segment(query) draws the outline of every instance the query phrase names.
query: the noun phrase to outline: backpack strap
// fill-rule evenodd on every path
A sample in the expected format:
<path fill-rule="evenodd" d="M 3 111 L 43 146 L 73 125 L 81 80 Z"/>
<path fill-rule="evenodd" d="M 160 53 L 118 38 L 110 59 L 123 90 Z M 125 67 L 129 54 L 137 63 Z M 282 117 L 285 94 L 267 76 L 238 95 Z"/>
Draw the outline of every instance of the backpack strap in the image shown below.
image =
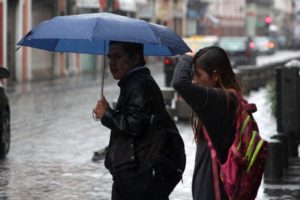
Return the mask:
<path fill-rule="evenodd" d="M 250 113 L 253 113 L 257 111 L 257 108 L 255 104 L 244 103 L 242 104 L 244 109 L 245 110 Z"/>
<path fill-rule="evenodd" d="M 242 105 L 242 108 L 241 109 L 246 111 L 250 113 L 253 113 L 257 111 L 257 109 L 256 105 L 252 103 L 248 103 L 247 100 L 244 99 L 240 94 L 234 93 L 241 107 Z"/>
<path fill-rule="evenodd" d="M 212 143 L 208 133 L 205 127 L 204 126 L 202 127 L 203 133 L 203 134 L 207 142 L 208 148 L 210 149 L 212 161 L 213 177 L 214 182 L 215 198 L 217 200 L 221 200 L 221 197 L 219 181 L 219 173 L 218 168 L 221 164 L 217 156 L 216 150 L 215 149 Z M 235 119 L 238 120 L 234 123 L 239 124 L 240 124 L 243 118 L 239 117 L 243 111 L 245 111 L 249 113 L 253 113 L 257 111 L 256 105 L 254 104 L 250 104 L 240 95 L 235 92 L 232 93 L 236 96 L 236 97 L 239 104 L 237 109 Z M 235 133 L 235 137 L 234 141 L 241 138 L 237 137 L 237 133 Z M 234 149 L 236 154 L 240 154 L 236 148 Z"/>
<path fill-rule="evenodd" d="M 209 150 L 210 149 L 212 161 L 213 177 L 214 182 L 215 198 L 217 200 L 221 200 L 220 190 L 218 170 L 219 159 L 218 159 L 216 151 L 212 143 L 205 127 L 203 127 L 203 133 L 206 139 L 208 146 Z"/>

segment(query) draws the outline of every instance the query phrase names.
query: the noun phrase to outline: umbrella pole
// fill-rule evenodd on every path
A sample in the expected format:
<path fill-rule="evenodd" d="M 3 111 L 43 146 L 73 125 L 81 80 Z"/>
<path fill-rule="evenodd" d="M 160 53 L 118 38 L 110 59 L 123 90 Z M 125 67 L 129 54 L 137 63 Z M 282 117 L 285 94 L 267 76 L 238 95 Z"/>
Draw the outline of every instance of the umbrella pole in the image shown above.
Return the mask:
<path fill-rule="evenodd" d="M 107 56 L 103 55 L 104 56 L 102 60 L 103 60 L 102 65 L 102 67 L 100 71 L 102 74 L 100 75 L 101 83 L 100 99 L 102 99 L 103 95 L 104 85 L 104 79 L 105 65 L 106 57 Z M 97 118 L 95 112 L 94 108 L 92 114 L 92 115 L 95 121 L 99 121 L 100 119 L 101 118 Z"/>
<path fill-rule="evenodd" d="M 104 75 L 105 71 L 106 57 L 106 43 L 104 43 L 104 50 L 102 62 L 102 68 L 101 81 L 101 85 L 100 98 L 104 97 L 103 96 L 104 84 Z"/>
<path fill-rule="evenodd" d="M 101 86 L 100 97 L 101 99 L 103 95 L 104 85 L 104 77 L 105 69 L 106 57 L 104 54 L 103 57 L 102 62 L 103 60 L 101 72 L 102 73 L 101 76 Z"/>

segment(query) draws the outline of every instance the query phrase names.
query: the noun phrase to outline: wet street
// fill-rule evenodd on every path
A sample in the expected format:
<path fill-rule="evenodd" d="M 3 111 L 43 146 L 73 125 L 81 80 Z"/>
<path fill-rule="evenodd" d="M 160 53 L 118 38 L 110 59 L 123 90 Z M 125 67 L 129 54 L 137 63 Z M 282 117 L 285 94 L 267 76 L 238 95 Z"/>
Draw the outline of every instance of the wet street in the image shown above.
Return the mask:
<path fill-rule="evenodd" d="M 91 111 L 96 101 L 99 97 L 99 83 L 91 78 L 87 80 L 77 80 L 72 78 L 71 80 L 57 80 L 53 83 L 45 82 L 18 89 L 29 91 L 24 93 L 19 91 L 10 94 L 11 114 L 11 132 L 12 136 L 11 149 L 7 159 L 1 163 L 1 186 L 0 199 L 24 200 L 41 199 L 63 199 L 67 200 L 74 199 L 109 199 L 110 191 L 111 177 L 105 169 L 102 163 L 95 163 L 91 162 L 93 151 L 105 146 L 108 141 L 108 130 L 92 119 Z M 108 81 L 107 86 L 108 92 L 104 93 L 109 97 L 115 93 L 110 89 L 111 85 Z"/>
<path fill-rule="evenodd" d="M 110 199 L 111 182 L 111 174 L 104 167 L 103 162 L 95 163 L 91 161 L 93 152 L 108 145 L 109 130 L 92 119 L 92 111 L 100 94 L 100 82 L 97 76 L 84 76 L 34 83 L 26 85 L 18 85 L 13 88 L 8 88 L 11 108 L 11 148 L 6 160 L 0 162 L 0 199 L 19 200 L 54 200 L 91 200 L 100 199 L 105 200 Z M 108 101 L 115 101 L 118 95 L 118 88 L 115 81 L 108 77 L 105 81 L 104 93 Z M 182 185 L 173 199 L 190 199 L 190 181 L 184 179 L 184 186 Z M 191 149 L 193 144 L 192 137 L 186 134 L 185 138 Z M 158 74 L 158 81 L 163 82 L 163 74 Z M 155 73 L 162 68 L 151 68 Z M 194 155 L 188 155 L 193 161 Z M 189 135 L 192 132 L 186 131 Z M 189 128 L 184 126 L 181 128 Z"/>
<path fill-rule="evenodd" d="M 11 146 L 10 151 L 6 159 L 0 162 L 0 200 L 101 200 L 109 200 L 112 181 L 111 176 L 104 166 L 102 161 L 97 163 L 91 161 L 94 151 L 107 146 L 110 131 L 99 123 L 94 121 L 92 117 L 92 111 L 100 94 L 100 82 L 97 76 L 90 76 L 73 77 L 51 81 L 39 82 L 26 85 L 18 85 L 13 88 L 9 88 L 9 92 L 11 111 Z M 180 122 L 178 127 L 185 142 L 187 157 L 187 166 L 182 183 L 180 182 L 170 197 L 171 200 L 191 200 L 191 182 L 193 167 L 195 147 L 191 130 L 189 124 Z M 118 95 L 118 87 L 108 74 L 105 83 L 104 94 L 109 102 L 115 101 Z M 285 188 L 285 193 L 273 196 L 265 193 L 262 186 L 257 199 L 292 199 L 289 188 Z M 161 67 L 155 66 L 149 66 L 159 84 L 163 86 L 163 75 Z M 265 189 L 271 188 L 271 194 L 273 186 L 269 186 Z M 297 185 L 296 192 L 300 190 Z"/>

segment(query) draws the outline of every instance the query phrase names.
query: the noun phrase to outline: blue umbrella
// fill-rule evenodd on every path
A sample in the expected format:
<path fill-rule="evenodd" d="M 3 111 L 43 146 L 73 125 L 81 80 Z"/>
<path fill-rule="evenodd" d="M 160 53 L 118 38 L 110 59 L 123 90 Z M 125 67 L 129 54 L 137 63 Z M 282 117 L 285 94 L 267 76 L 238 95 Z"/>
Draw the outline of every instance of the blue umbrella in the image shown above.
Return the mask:
<path fill-rule="evenodd" d="M 106 54 L 108 49 L 108 42 L 113 40 L 116 41 L 122 41 L 140 43 L 144 44 L 144 56 L 171 56 L 185 53 L 191 51 L 189 47 L 185 43 L 177 34 L 166 27 L 160 25 L 149 23 L 143 20 L 136 19 L 109 13 L 94 13 L 92 14 L 87 14 L 63 16 L 59 16 L 43 22 L 34 28 L 17 43 L 18 45 L 25 46 L 58 52 L 69 52 L 95 54 Z"/>
<path fill-rule="evenodd" d="M 83 53 L 101 55 L 106 55 L 108 51 L 108 47 L 109 41 L 119 41 L 141 43 L 144 45 L 144 56 L 172 56 L 185 53 L 191 51 L 184 41 L 174 32 L 164 26 L 146 22 L 146 21 L 114 14 L 110 13 L 94 13 L 88 14 L 62 16 L 58 16 L 43 22 L 28 32 L 16 45 L 25 46 L 56 52 L 64 52 Z M 104 64 L 103 65 L 102 72 L 102 79 L 101 96 L 103 95 L 104 79 Z M 106 61 L 103 58 L 103 63 Z"/>

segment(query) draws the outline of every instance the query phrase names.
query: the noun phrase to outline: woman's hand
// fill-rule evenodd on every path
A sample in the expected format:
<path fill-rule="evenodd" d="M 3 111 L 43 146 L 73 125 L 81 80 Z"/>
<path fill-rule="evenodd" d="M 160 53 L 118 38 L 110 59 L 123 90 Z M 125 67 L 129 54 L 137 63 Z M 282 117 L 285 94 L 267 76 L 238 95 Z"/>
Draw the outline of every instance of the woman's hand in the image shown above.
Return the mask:
<path fill-rule="evenodd" d="M 96 118 L 99 119 L 101 119 L 103 116 L 105 111 L 109 106 L 109 105 L 105 97 L 103 95 L 102 97 L 99 101 L 98 99 L 96 106 L 93 110 L 94 113 Z"/>
<path fill-rule="evenodd" d="M 194 55 L 197 53 L 193 51 L 191 52 L 187 52 L 186 55 L 188 55 L 192 57 L 196 56 Z"/>

